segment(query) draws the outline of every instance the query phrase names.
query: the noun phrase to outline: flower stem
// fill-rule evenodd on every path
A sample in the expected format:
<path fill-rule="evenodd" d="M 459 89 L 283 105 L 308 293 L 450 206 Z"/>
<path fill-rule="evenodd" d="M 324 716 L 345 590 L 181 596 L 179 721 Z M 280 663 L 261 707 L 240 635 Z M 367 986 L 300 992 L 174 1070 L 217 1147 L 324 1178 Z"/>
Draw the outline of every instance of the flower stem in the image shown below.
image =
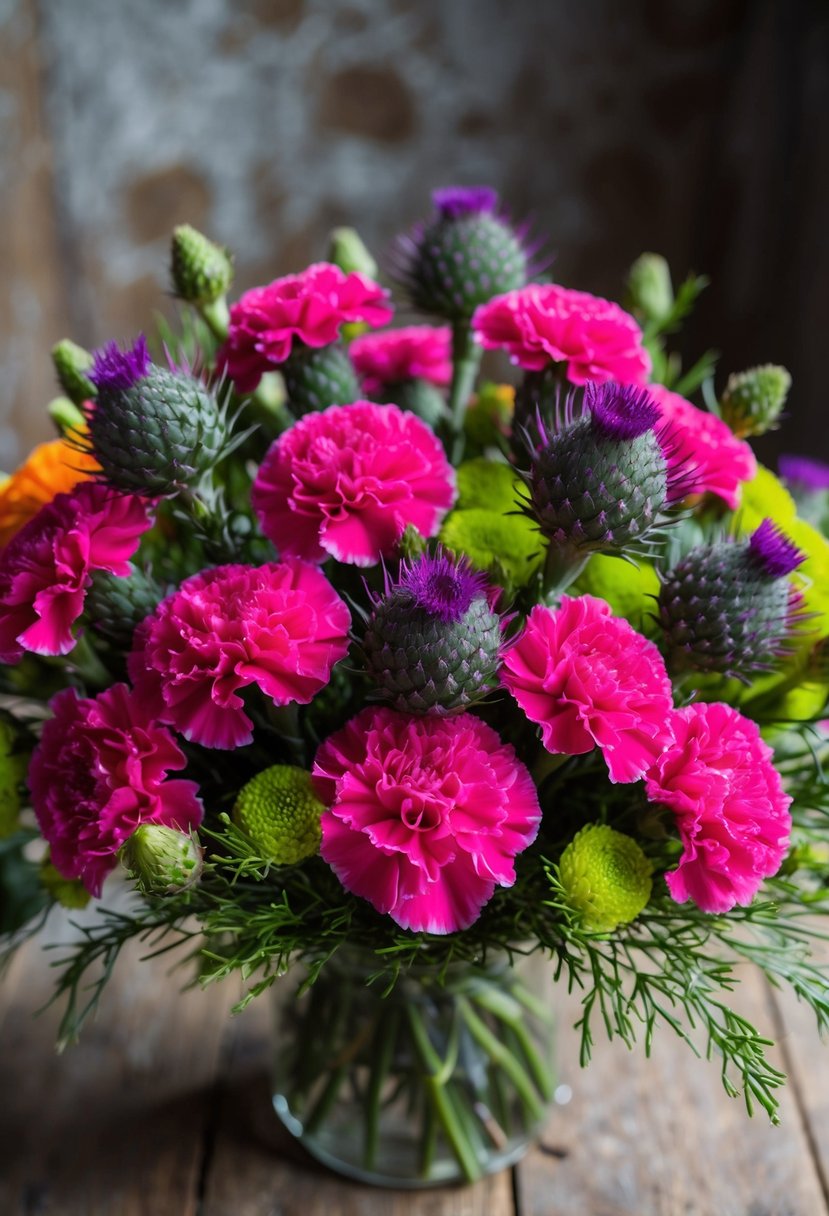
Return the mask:
<path fill-rule="evenodd" d="M 213 302 L 200 304 L 197 309 L 213 334 L 219 342 L 224 342 L 228 336 L 230 317 L 226 297 L 221 296 Z"/>
<path fill-rule="evenodd" d="M 493 1063 L 502 1068 L 511 1081 L 533 1118 L 540 1120 L 544 1114 L 544 1107 L 528 1074 L 507 1048 L 501 1043 L 472 1008 L 470 1003 L 465 997 L 457 996 L 459 1011 L 473 1037 L 492 1059 Z"/>
<path fill-rule="evenodd" d="M 382 1019 L 376 1033 L 374 1048 L 372 1055 L 372 1065 L 365 1105 L 364 1166 L 368 1171 L 374 1167 L 378 1143 L 383 1086 L 388 1076 L 394 1056 L 400 1020 L 400 1009 L 393 1005 Z"/>
<path fill-rule="evenodd" d="M 552 541 L 548 545 L 542 579 L 542 601 L 549 606 L 555 606 L 558 598 L 579 576 L 590 558 L 590 553 L 584 554 L 571 549 L 557 546 Z"/>
<path fill-rule="evenodd" d="M 454 322 L 452 338 L 453 373 L 449 398 L 450 420 L 452 435 L 451 458 L 454 465 L 462 459 L 465 444 L 464 423 L 467 407 L 475 382 L 483 350 L 474 342 L 469 318 Z"/>

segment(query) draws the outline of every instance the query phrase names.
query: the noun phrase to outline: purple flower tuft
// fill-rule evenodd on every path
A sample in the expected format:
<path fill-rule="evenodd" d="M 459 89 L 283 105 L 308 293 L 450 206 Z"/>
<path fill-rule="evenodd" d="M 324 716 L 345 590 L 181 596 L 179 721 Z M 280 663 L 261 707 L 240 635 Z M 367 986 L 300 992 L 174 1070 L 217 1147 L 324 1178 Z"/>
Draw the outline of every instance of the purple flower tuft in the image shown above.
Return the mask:
<path fill-rule="evenodd" d="M 749 544 L 750 553 L 768 576 L 775 579 L 782 578 L 794 571 L 805 559 L 805 555 L 778 529 L 771 519 L 766 517 L 750 537 Z"/>
<path fill-rule="evenodd" d="M 120 350 L 116 342 L 111 342 L 95 352 L 93 366 L 87 375 L 100 391 L 122 391 L 130 389 L 139 381 L 147 376 L 152 365 L 145 336 L 141 333 L 132 347 L 124 351 Z"/>
<path fill-rule="evenodd" d="M 793 455 L 782 455 L 779 459 L 779 469 L 781 477 L 788 483 L 798 489 L 815 492 L 829 489 L 829 466 L 823 463 L 810 458 Z"/>
<path fill-rule="evenodd" d="M 401 563 L 399 586 L 410 592 L 418 606 L 447 623 L 460 621 L 474 600 L 486 594 L 486 578 L 484 574 L 472 570 L 467 561 L 462 560 L 457 564 L 444 554 L 433 555 L 425 554 L 409 564 Z"/>
<path fill-rule="evenodd" d="M 433 206 L 443 219 L 457 219 L 469 214 L 494 213 L 498 205 L 498 194 L 493 188 L 486 186 L 467 187 L 459 186 L 450 186 L 433 191 L 432 196 Z"/>
<path fill-rule="evenodd" d="M 662 416 L 658 405 L 648 390 L 632 385 L 624 385 L 609 381 L 601 384 L 593 382 L 588 383 L 585 390 L 585 403 L 592 417 L 594 427 L 607 437 L 617 440 L 631 440 L 653 429 Z"/>

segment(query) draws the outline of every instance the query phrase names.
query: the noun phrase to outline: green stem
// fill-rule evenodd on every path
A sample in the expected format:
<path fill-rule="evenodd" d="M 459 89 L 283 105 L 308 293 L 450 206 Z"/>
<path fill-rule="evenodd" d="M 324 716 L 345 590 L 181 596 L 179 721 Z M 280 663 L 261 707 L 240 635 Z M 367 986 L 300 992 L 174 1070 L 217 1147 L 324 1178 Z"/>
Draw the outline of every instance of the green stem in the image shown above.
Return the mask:
<path fill-rule="evenodd" d="M 451 456 L 453 464 L 457 464 L 462 458 L 465 443 L 464 422 L 469 399 L 473 390 L 483 350 L 474 342 L 469 318 L 454 323 L 452 339 L 453 373 L 449 398 L 450 422 L 452 434 Z"/>
<path fill-rule="evenodd" d="M 554 606 L 558 598 L 579 576 L 590 558 L 590 553 L 583 554 L 568 548 L 558 547 L 551 541 L 548 545 L 542 579 L 542 600 L 549 606 Z"/>
<path fill-rule="evenodd" d="M 199 313 L 219 342 L 224 342 L 228 335 L 230 318 L 226 297 L 222 296 L 210 303 L 205 303 L 198 306 Z"/>
<path fill-rule="evenodd" d="M 519 1045 L 526 1060 L 535 1085 L 546 1101 L 552 1100 L 555 1085 L 549 1070 L 535 1046 L 524 1022 L 521 1007 L 515 999 L 504 993 L 493 990 L 483 990 L 472 997 L 473 1001 L 480 1007 L 509 1026 Z"/>
<path fill-rule="evenodd" d="M 368 1171 L 374 1167 L 379 1134 L 382 1091 L 390 1070 L 396 1044 L 400 1018 L 400 1011 L 398 1007 L 392 1006 L 385 1017 L 381 1016 L 378 1034 L 379 1042 L 376 1041 L 372 1053 L 372 1065 L 365 1105 L 364 1166 Z"/>
<path fill-rule="evenodd" d="M 458 1001 L 459 1010 L 471 1034 L 490 1057 L 496 1065 L 500 1066 L 510 1079 L 533 1117 L 539 1120 L 544 1116 L 544 1108 L 528 1074 L 507 1048 L 503 1045 L 475 1012 L 466 998 L 459 996 Z"/>

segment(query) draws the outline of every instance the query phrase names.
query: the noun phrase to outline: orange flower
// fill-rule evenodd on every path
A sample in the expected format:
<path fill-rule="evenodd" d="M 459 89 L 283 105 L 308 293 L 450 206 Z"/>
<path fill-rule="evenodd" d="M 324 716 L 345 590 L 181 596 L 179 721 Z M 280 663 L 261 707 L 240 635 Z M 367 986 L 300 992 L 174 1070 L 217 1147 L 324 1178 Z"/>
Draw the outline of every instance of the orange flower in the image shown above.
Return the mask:
<path fill-rule="evenodd" d="M 89 479 L 99 467 L 91 455 L 78 451 L 63 438 L 36 446 L 21 466 L 0 485 L 0 548 L 6 545 L 19 530 L 59 493 L 70 491 L 78 483 Z"/>

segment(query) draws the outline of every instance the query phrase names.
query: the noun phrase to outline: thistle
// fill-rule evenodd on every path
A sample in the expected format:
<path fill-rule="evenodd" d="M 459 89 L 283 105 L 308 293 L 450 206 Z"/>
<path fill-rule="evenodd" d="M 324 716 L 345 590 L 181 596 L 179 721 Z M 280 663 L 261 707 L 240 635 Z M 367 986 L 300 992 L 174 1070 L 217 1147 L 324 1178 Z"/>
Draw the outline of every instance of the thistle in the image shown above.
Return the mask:
<path fill-rule="evenodd" d="M 97 353 L 90 376 L 99 391 L 95 402 L 87 405 L 88 447 L 102 468 L 102 478 L 118 489 L 149 497 L 168 497 L 197 482 L 220 460 L 227 438 L 225 416 L 211 392 L 199 380 L 185 371 L 165 369 L 152 364 L 144 337 L 140 336 L 131 349 L 122 352 L 113 341 Z"/>
<path fill-rule="evenodd" d="M 568 398 L 557 428 L 551 434 L 541 422 L 541 444 L 534 450 L 528 481 L 530 498 L 527 509 L 549 541 L 545 589 L 563 588 L 578 573 L 591 553 L 639 553 L 647 557 L 663 512 L 673 497 L 667 462 L 655 430 L 660 418 L 659 408 L 646 389 L 609 383 L 601 385 L 589 384 L 584 395 L 585 411 L 578 419 L 572 416 L 572 398 Z"/>
<path fill-rule="evenodd" d="M 233 260 L 228 250 L 210 240 L 192 226 L 185 224 L 175 228 L 172 236 L 170 275 L 174 294 L 199 309 L 216 336 L 220 339 L 226 337 L 229 315 L 224 297 L 233 280 Z"/>
<path fill-rule="evenodd" d="M 524 243 L 525 233 L 513 228 L 498 210 L 498 195 L 488 187 L 448 187 L 434 192 L 432 197 L 435 213 L 431 219 L 418 225 L 408 234 L 398 238 L 393 255 L 393 272 L 407 291 L 414 307 L 455 322 L 469 319 L 477 307 L 497 295 L 522 287 L 528 281 L 530 252 Z"/>
<path fill-rule="evenodd" d="M 88 375 L 93 365 L 93 356 L 87 350 L 68 339 L 63 339 L 52 348 L 51 357 L 60 387 L 74 405 L 79 406 L 95 396 L 96 389 Z"/>
<path fill-rule="evenodd" d="M 397 709 L 413 713 L 447 713 L 462 711 L 483 697 L 494 684 L 500 656 L 501 621 L 488 602 L 484 575 L 474 572 L 465 560 L 455 563 L 446 554 L 424 555 L 410 563 L 402 562 L 398 582 L 388 583 L 384 594 L 376 598 L 361 642 L 367 670 L 375 684 L 377 696 L 386 700 Z"/>
<path fill-rule="evenodd" d="M 589 824 L 580 830 L 564 851 L 559 862 L 558 876 L 567 904 L 577 915 L 583 928 L 589 931 L 606 933 L 634 920 L 647 905 L 652 889 L 652 867 L 650 861 L 634 839 L 603 824 Z"/>
<path fill-rule="evenodd" d="M 746 542 L 728 541 L 696 547 L 671 570 L 661 575 L 658 614 L 670 666 L 676 671 L 689 670 L 716 672 L 741 678 L 751 673 L 771 669 L 779 656 L 787 651 L 786 643 L 796 621 L 802 617 L 801 597 L 787 578 L 806 558 L 769 519 L 765 519 Z"/>
<path fill-rule="evenodd" d="M 104 571 L 94 573 L 85 603 L 85 613 L 93 628 L 119 649 L 129 650 L 134 631 L 138 624 L 155 609 L 164 597 L 162 589 L 152 577 L 139 568 L 133 566 L 128 577 L 119 577 Z"/>
<path fill-rule="evenodd" d="M 324 806 L 316 796 L 309 773 L 301 768 L 277 764 L 259 773 L 239 791 L 232 815 L 233 821 L 251 840 L 262 857 L 278 865 L 294 865 L 318 852 L 321 840 L 320 821 Z"/>
<path fill-rule="evenodd" d="M 199 880 L 202 869 L 202 853 L 194 836 L 157 823 L 147 822 L 138 826 L 122 847 L 121 858 L 143 894 L 160 896 L 174 894 L 190 887 Z"/>
<path fill-rule="evenodd" d="M 332 405 L 348 404 L 360 399 L 362 395 L 357 376 L 346 350 L 339 341 L 316 349 L 296 341 L 289 357 L 279 368 L 284 380 L 288 407 L 296 419 L 312 412 L 320 412 Z"/>
<path fill-rule="evenodd" d="M 739 438 L 761 435 L 776 428 L 784 407 L 791 384 L 791 376 L 785 367 L 768 364 L 730 375 L 720 402 L 721 415 Z"/>

